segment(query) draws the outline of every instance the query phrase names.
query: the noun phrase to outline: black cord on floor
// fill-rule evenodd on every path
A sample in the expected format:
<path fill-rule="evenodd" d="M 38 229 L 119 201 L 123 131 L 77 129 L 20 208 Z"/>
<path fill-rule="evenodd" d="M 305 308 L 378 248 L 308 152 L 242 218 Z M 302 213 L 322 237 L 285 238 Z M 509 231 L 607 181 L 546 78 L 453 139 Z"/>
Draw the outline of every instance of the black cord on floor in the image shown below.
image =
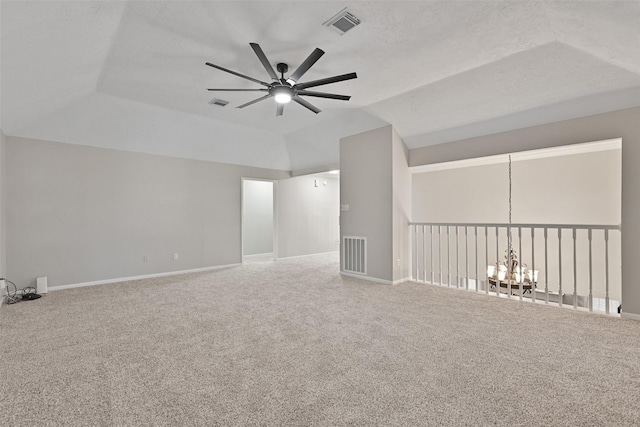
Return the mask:
<path fill-rule="evenodd" d="M 41 295 L 37 294 L 37 289 L 33 287 L 26 287 L 22 289 L 22 299 L 25 300 L 32 300 L 37 299 L 41 297 Z"/>

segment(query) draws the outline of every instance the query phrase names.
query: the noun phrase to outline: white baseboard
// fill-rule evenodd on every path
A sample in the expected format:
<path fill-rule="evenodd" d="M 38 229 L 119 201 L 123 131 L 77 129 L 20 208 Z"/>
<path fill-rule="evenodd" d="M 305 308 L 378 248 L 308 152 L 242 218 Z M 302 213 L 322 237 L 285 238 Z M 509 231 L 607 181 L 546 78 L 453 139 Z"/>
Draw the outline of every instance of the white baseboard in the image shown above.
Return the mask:
<path fill-rule="evenodd" d="M 360 279 L 372 282 L 384 284 L 388 285 L 392 285 L 395 283 L 394 282 L 387 280 L 372 277 L 364 275 L 345 272 L 341 271 L 340 274 L 344 276 L 349 277 Z"/>
<path fill-rule="evenodd" d="M 338 250 L 335 251 L 331 251 L 318 253 L 314 253 L 301 255 L 296 255 L 284 257 L 278 257 L 277 260 L 283 260 L 308 257 L 319 255 L 330 254 L 340 253 L 339 252 Z"/>
<path fill-rule="evenodd" d="M 631 313 L 625 313 L 624 310 L 621 314 L 621 317 L 624 318 L 633 320 L 638 321 L 640 321 L 640 315 Z"/>
<path fill-rule="evenodd" d="M 192 273 L 209 271 L 226 268 L 241 266 L 240 262 L 233 264 L 184 270 L 169 272 L 151 274 L 102 280 L 87 282 L 66 285 L 50 286 L 47 290 L 52 291 L 68 289 L 107 284 L 153 278 L 177 275 Z"/>
<path fill-rule="evenodd" d="M 260 258 L 265 258 L 269 257 L 274 258 L 275 254 L 272 252 L 267 253 L 253 254 L 247 255 L 243 255 L 244 260 L 245 259 Z"/>

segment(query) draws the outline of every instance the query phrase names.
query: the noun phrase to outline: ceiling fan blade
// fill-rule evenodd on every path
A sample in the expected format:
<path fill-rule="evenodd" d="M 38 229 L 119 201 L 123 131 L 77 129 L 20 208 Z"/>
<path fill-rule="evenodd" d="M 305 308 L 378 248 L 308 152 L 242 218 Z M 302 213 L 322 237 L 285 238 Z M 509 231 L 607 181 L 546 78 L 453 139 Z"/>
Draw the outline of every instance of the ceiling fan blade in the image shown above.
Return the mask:
<path fill-rule="evenodd" d="M 244 78 L 268 87 L 270 84 L 253 78 L 236 72 L 217 65 L 213 64 L 209 62 L 206 62 L 206 66 L 207 65 L 217 69 L 230 73 L 239 77 Z"/>
<path fill-rule="evenodd" d="M 305 100 L 297 96 L 295 96 L 291 99 L 294 101 L 317 114 L 322 111 L 321 110 Z"/>
<path fill-rule="evenodd" d="M 334 83 L 338 82 L 357 78 L 356 72 L 342 75 L 321 79 L 307 82 L 303 83 L 296 84 L 295 87 L 300 90 L 301 89 Z"/>
<path fill-rule="evenodd" d="M 296 94 L 301 95 L 332 99 L 348 101 L 351 97 L 351 96 L 342 95 L 320 92 L 316 92 L 303 90 L 299 90 Z"/>
<path fill-rule="evenodd" d="M 256 89 L 229 89 L 211 88 L 206 89 L 209 91 L 242 91 L 246 92 L 251 91 L 267 91 L 270 89 L 264 89 L 260 88 Z"/>
<path fill-rule="evenodd" d="M 261 101 L 271 97 L 271 95 L 265 95 L 265 96 L 258 98 L 254 100 L 241 105 L 235 108 L 243 108 L 245 107 Z"/>
<path fill-rule="evenodd" d="M 294 72 L 287 80 L 289 83 L 294 84 L 308 71 L 311 66 L 315 64 L 325 52 L 318 48 L 316 48 L 305 60 Z"/>
<path fill-rule="evenodd" d="M 267 72 L 272 79 L 276 81 L 280 81 L 275 71 L 258 43 L 250 43 L 250 45 L 258 57 Z"/>
<path fill-rule="evenodd" d="M 281 116 L 283 115 L 284 107 L 285 104 L 281 103 L 278 103 L 277 106 L 277 111 L 276 116 Z"/>

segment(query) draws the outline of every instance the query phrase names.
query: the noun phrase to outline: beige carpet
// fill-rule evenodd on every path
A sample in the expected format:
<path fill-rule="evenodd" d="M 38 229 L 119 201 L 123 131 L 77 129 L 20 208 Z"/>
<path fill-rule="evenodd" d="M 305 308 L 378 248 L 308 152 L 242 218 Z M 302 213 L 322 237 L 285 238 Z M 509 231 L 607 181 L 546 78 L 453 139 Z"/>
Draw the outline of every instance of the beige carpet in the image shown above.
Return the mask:
<path fill-rule="evenodd" d="M 0 426 L 66 426 L 363 425 L 396 425 L 609 426 L 640 425 L 640 323 L 413 283 L 389 286 L 340 277 L 336 254 L 258 263 L 218 271 L 53 292 L 42 299 L 0 308 Z"/>

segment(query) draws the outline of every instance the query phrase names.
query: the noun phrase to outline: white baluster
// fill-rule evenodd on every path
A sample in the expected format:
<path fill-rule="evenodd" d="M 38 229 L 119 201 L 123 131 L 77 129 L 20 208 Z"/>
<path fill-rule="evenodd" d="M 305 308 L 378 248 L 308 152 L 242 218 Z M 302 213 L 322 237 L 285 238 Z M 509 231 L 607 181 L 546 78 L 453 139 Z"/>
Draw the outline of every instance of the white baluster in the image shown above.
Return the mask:
<path fill-rule="evenodd" d="M 572 233 L 573 239 L 573 277 L 574 281 L 573 300 L 573 306 L 575 310 L 577 307 L 577 275 L 576 242 L 576 228 L 573 228 L 573 235 Z"/>
<path fill-rule="evenodd" d="M 430 260 L 431 280 L 431 284 L 434 284 L 434 278 L 435 280 L 434 274 L 433 243 L 433 227 L 434 226 L 430 225 L 430 254 Z"/>
<path fill-rule="evenodd" d="M 559 306 L 562 307 L 563 303 L 562 280 L 562 255 L 561 257 L 562 251 L 562 229 L 558 227 L 558 233 L 559 251 L 558 258 L 559 264 L 558 262 L 559 276 Z"/>
<path fill-rule="evenodd" d="M 468 233 L 467 226 L 464 227 L 465 237 L 465 256 L 466 270 L 465 285 L 465 289 L 468 290 L 469 288 L 469 270 L 468 249 Z"/>
<path fill-rule="evenodd" d="M 477 226 L 474 226 L 474 236 L 475 258 L 475 289 L 477 293 L 479 290 L 479 285 L 480 279 L 479 281 L 478 262 L 478 241 Z"/>
<path fill-rule="evenodd" d="M 548 277 L 548 230 L 545 226 L 544 231 L 544 243 L 545 251 L 544 249 L 545 257 L 544 265 L 545 271 L 545 304 L 549 304 L 549 300 Z"/>
<path fill-rule="evenodd" d="M 588 230 L 589 256 L 589 294 L 588 301 L 589 311 L 593 311 L 593 280 L 592 257 L 592 230 L 590 227 Z"/>
<path fill-rule="evenodd" d="M 455 228 L 455 235 L 456 243 L 455 247 L 456 251 L 456 288 L 459 288 L 459 282 L 460 284 L 459 277 L 459 234 L 458 232 L 459 228 L 457 225 Z"/>
<path fill-rule="evenodd" d="M 536 301 L 536 294 L 535 296 L 536 288 L 537 276 L 535 268 L 535 228 L 531 226 L 531 236 L 532 262 L 531 273 L 529 278 L 531 287 L 531 294 L 532 302 L 535 303 Z"/>
<path fill-rule="evenodd" d="M 519 300 L 522 301 L 523 299 L 523 285 L 522 262 L 523 258 L 522 247 L 522 235 L 521 231 L 522 231 L 521 227 L 518 227 L 518 233 L 519 253 L 519 257 L 520 255 L 518 266 L 520 275 L 519 276 L 519 295 L 520 293 Z"/>
<path fill-rule="evenodd" d="M 442 235 L 441 226 L 438 226 L 438 239 L 439 261 L 439 282 L 441 286 L 443 283 L 443 271 L 442 250 Z"/>
<path fill-rule="evenodd" d="M 609 230 L 605 228 L 605 294 L 606 314 L 609 314 L 610 311 L 609 306 L 610 305 L 609 300 L 609 234 Z"/>
<path fill-rule="evenodd" d="M 450 256 L 450 251 L 451 247 L 450 242 L 450 226 L 447 225 L 447 275 L 448 279 L 447 283 L 448 287 L 451 287 L 451 275 Z"/>

